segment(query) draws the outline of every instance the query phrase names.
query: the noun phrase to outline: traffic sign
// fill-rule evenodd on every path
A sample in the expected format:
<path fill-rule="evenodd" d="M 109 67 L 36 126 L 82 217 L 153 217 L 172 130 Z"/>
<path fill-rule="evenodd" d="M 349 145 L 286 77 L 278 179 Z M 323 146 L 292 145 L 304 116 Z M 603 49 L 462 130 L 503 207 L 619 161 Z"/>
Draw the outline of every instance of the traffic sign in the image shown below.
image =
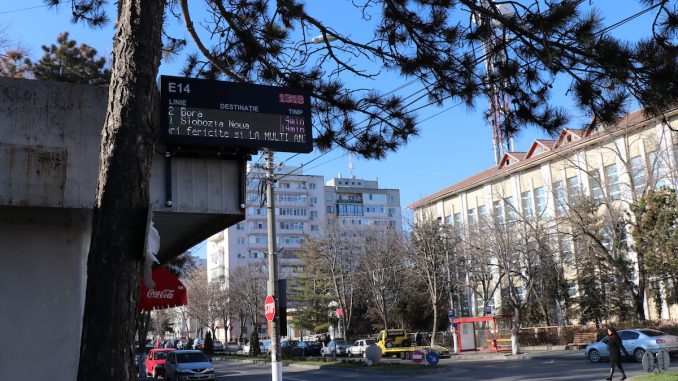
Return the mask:
<path fill-rule="evenodd" d="M 431 365 L 437 365 L 439 361 L 440 357 L 438 353 L 435 351 L 431 350 L 427 352 L 426 357 L 426 361 Z"/>
<path fill-rule="evenodd" d="M 268 295 L 265 300 L 265 315 L 266 319 L 270 322 L 274 320 L 275 314 L 275 301 L 273 295 Z"/>
<path fill-rule="evenodd" d="M 412 359 L 413 363 L 417 364 L 422 363 L 425 357 L 425 353 L 421 350 L 416 350 L 412 352 Z"/>

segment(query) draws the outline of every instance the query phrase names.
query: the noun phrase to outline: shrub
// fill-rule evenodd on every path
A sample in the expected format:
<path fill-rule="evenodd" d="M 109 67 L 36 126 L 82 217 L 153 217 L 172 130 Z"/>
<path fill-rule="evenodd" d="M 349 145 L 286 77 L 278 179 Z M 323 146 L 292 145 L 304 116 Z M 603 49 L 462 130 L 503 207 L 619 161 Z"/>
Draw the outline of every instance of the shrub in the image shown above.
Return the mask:
<path fill-rule="evenodd" d="M 250 340 L 250 350 L 249 354 L 253 356 L 257 356 L 261 354 L 261 350 L 260 345 L 258 334 L 256 329 L 254 329 L 251 335 Z"/>

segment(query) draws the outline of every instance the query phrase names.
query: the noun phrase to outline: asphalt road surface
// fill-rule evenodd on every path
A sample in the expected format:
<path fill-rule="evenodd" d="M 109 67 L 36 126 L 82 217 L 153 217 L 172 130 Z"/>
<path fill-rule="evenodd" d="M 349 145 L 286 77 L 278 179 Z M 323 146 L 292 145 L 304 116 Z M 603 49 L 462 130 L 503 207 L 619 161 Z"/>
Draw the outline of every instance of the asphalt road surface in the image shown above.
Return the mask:
<path fill-rule="evenodd" d="M 448 380 L 452 381 L 463 380 L 526 381 L 540 380 L 573 381 L 604 380 L 610 371 L 608 362 L 593 364 L 584 358 L 581 351 L 554 351 L 530 356 L 530 359 L 514 360 L 497 359 L 472 361 L 461 361 L 453 359 L 443 359 L 440 364 L 449 367 L 443 372 L 377 372 L 340 369 L 313 369 L 292 365 L 283 368 L 283 380 L 295 381 L 390 380 Z M 237 362 L 217 361 L 214 365 L 218 380 L 267 381 L 272 379 L 270 365 L 258 364 L 245 364 Z M 640 363 L 626 362 L 622 364 L 628 376 L 644 374 Z M 673 357 L 670 370 L 678 371 L 678 358 Z M 615 374 L 615 379 L 620 379 L 618 370 Z"/>

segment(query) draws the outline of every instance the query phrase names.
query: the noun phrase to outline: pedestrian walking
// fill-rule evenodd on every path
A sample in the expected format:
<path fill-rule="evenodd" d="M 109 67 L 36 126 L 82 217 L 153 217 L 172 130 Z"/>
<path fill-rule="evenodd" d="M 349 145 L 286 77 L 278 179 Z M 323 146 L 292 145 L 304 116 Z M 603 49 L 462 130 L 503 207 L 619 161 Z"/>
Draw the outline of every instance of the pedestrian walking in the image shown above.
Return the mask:
<path fill-rule="evenodd" d="M 622 374 L 621 380 L 625 380 L 626 376 L 621 363 L 621 352 L 623 352 L 626 356 L 630 356 L 626 350 L 623 346 L 622 341 L 615 328 L 609 326 L 608 330 L 607 342 L 607 346 L 609 355 L 610 371 L 609 375 L 605 380 L 612 380 L 616 366 L 618 367 Z"/>

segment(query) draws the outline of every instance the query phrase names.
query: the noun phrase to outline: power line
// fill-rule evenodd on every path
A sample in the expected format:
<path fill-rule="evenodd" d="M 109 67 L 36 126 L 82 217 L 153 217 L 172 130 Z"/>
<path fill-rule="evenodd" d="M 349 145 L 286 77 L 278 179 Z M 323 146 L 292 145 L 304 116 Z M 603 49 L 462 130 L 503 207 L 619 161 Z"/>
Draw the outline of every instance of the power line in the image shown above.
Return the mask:
<path fill-rule="evenodd" d="M 627 23 L 659 6 L 659 4 L 655 4 L 617 22 L 597 32 L 596 34 L 602 34 L 617 28 L 622 25 Z M 279 180 L 292 174 L 302 168 L 335 150 L 339 148 L 339 146 L 335 146 L 313 159 L 303 164 L 278 178 Z M 452 94 L 439 100 L 435 100 L 427 103 L 412 110 L 406 111 L 409 113 L 415 112 L 435 104 L 446 100 L 452 98 Z M 461 105 L 464 101 L 461 101 L 418 122 L 419 124 Z M 475 64 L 477 65 L 489 55 L 489 52 L 475 59 Z M 417 81 L 417 79 L 414 79 L 392 91 L 388 93 L 394 92 Z M 425 90 L 425 87 L 404 98 L 405 100 Z M 407 106 L 411 105 L 424 97 L 424 95 L 409 103 Z M 481 48 L 483 44 L 473 49 L 474 52 Z M 524 64 L 523 67 L 535 62 L 537 60 Z M 370 119 L 368 118 L 358 123 L 361 124 Z M 356 138 L 355 136 L 347 140 L 350 141 Z M 370 128 L 369 124 L 365 129 Z M 334 159 L 327 162 L 330 162 L 339 158 Z M 578 3 L 581 4 L 583 0 Z"/>
<path fill-rule="evenodd" d="M 10 10 L 4 11 L 0 11 L 0 14 L 6 14 L 20 12 L 35 9 L 47 7 L 51 6 L 51 4 L 44 4 L 42 5 L 34 6 L 25 8 Z"/>

